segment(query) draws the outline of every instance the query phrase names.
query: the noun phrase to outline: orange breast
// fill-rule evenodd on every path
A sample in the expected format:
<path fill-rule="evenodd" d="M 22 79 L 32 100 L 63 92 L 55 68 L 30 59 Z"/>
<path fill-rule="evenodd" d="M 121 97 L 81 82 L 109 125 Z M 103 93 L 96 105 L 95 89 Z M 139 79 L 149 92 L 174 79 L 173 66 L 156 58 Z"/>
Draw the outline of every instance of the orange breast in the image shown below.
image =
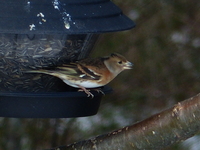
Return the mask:
<path fill-rule="evenodd" d="M 114 77 L 112 73 L 107 69 L 106 69 L 102 71 L 102 79 L 98 82 L 100 83 L 98 84 L 105 85 L 111 81 Z"/>

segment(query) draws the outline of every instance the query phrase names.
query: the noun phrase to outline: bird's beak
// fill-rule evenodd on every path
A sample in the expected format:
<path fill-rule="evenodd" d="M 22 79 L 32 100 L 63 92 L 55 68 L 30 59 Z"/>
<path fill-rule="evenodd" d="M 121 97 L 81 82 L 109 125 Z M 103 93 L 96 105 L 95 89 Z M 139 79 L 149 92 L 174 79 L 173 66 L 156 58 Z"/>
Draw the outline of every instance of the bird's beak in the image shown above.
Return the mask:
<path fill-rule="evenodd" d="M 130 62 L 126 62 L 124 67 L 122 68 L 127 69 L 132 69 L 133 63 Z"/>

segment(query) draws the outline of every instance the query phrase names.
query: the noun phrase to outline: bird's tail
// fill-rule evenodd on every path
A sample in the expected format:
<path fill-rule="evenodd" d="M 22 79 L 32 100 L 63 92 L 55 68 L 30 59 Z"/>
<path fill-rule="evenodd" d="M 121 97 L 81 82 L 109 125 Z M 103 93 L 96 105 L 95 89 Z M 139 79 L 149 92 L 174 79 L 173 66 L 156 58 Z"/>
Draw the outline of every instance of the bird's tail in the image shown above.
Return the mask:
<path fill-rule="evenodd" d="M 69 77 L 70 75 L 67 75 L 66 72 L 67 71 L 61 72 L 63 71 L 51 70 L 46 70 L 40 69 L 42 70 L 29 70 L 24 72 L 29 73 L 40 73 L 54 76 L 59 78 L 62 79 L 62 80 L 67 78 L 67 76 Z"/>
<path fill-rule="evenodd" d="M 56 73 L 54 71 L 48 70 L 44 70 L 40 69 L 42 70 L 32 70 L 24 71 L 24 73 L 41 73 L 50 75 L 54 75 Z"/>

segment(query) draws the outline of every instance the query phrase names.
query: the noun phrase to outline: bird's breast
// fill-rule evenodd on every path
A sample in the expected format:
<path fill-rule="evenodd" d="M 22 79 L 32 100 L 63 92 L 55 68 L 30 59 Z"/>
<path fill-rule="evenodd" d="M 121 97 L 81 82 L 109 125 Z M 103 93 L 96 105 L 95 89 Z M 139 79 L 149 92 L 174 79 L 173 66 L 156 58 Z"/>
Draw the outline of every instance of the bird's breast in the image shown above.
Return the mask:
<path fill-rule="evenodd" d="M 95 88 L 103 86 L 100 84 L 95 80 L 94 81 L 88 80 L 77 80 L 71 81 L 67 80 L 63 80 L 65 83 L 73 87 L 78 88 L 80 87 L 78 86 L 81 86 L 87 88 Z"/>

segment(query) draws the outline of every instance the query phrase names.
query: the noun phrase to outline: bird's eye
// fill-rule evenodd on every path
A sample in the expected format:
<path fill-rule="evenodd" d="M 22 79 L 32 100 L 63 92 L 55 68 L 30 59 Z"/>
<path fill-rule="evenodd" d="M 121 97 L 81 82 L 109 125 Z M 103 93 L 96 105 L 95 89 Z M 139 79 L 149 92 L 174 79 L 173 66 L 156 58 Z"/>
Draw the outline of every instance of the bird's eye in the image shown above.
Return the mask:
<path fill-rule="evenodd" d="M 119 61 L 118 64 L 122 64 L 122 61 Z"/>

